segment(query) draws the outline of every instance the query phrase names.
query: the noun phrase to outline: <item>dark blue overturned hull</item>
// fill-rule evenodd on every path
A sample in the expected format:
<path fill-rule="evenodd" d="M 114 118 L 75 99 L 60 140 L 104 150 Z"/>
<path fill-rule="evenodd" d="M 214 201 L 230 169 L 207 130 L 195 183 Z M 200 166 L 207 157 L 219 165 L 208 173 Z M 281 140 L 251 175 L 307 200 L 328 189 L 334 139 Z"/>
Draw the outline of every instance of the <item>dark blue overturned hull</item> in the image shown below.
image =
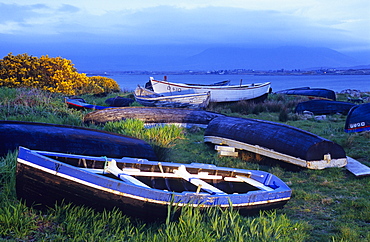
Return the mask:
<path fill-rule="evenodd" d="M 279 94 L 294 95 L 305 96 L 314 98 L 318 98 L 332 100 L 336 101 L 336 95 L 334 91 L 328 89 L 318 88 L 312 88 L 307 87 L 303 88 L 301 88 L 289 89 L 275 92 Z"/>
<path fill-rule="evenodd" d="M 173 206 L 179 208 L 186 206 L 191 206 L 204 208 L 217 206 L 224 208 L 232 207 L 245 214 L 263 209 L 281 208 L 290 198 L 291 190 L 285 183 L 275 176 L 267 172 L 220 167 L 206 164 L 184 164 L 150 161 L 142 159 L 127 158 L 117 159 L 117 165 L 122 172 L 116 176 L 103 171 L 107 163 L 111 162 L 112 158 L 82 156 L 31 150 L 21 147 L 17 158 L 16 188 L 18 197 L 26 200 L 28 204 L 39 204 L 53 206 L 56 201 L 72 202 L 78 205 L 90 206 L 99 210 L 117 208 L 121 209 L 125 214 L 147 220 L 166 219 L 168 206 Z M 177 174 L 181 166 L 191 178 L 185 178 Z M 211 188 L 204 186 L 196 186 L 192 183 L 194 179 L 208 184 Z M 121 180 L 116 177 L 128 175 L 129 179 Z M 140 184 L 134 184 L 133 180 Z"/>
<path fill-rule="evenodd" d="M 357 105 L 352 103 L 346 102 L 335 101 L 325 100 L 312 100 L 310 101 L 302 102 L 297 105 L 295 109 L 296 114 L 297 113 L 304 113 L 302 112 L 307 111 L 311 112 L 316 115 L 327 114 L 337 114 L 335 113 L 347 114 L 352 107 L 356 106 Z"/>
<path fill-rule="evenodd" d="M 356 132 L 369 131 L 370 129 L 370 103 L 365 103 L 367 104 L 363 104 L 353 107 L 348 113 L 345 125 L 345 132 L 350 133 Z"/>
<path fill-rule="evenodd" d="M 322 169 L 330 167 L 344 167 L 347 163 L 346 153 L 340 145 L 311 133 L 291 126 L 278 123 L 261 120 L 230 117 L 214 118 L 209 124 L 205 132 L 205 142 L 210 142 L 214 144 L 221 144 L 252 152 L 300 166 L 312 169 Z"/>
<path fill-rule="evenodd" d="M 20 146 L 24 146 L 33 149 L 40 149 L 48 151 L 99 156 L 105 155 L 116 158 L 127 156 L 150 159 L 157 159 L 154 151 L 150 145 L 144 141 L 139 139 L 127 136 L 99 130 L 73 126 L 31 122 L 9 121 L 0 121 L 0 156 L 6 155 L 10 151 L 16 150 Z"/>

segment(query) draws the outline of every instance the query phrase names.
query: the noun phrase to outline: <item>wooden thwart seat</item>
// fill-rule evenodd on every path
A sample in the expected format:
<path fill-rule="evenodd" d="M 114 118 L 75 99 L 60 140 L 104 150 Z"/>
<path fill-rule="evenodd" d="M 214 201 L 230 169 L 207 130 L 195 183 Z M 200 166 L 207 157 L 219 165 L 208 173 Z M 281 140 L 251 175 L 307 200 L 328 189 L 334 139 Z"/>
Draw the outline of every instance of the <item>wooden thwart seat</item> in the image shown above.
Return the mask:
<path fill-rule="evenodd" d="M 118 168 L 115 160 L 107 162 L 107 166 L 103 169 L 93 169 L 83 168 L 83 170 L 96 173 L 102 173 L 107 172 L 112 174 L 116 176 L 125 182 L 144 187 L 151 188 L 133 176 L 150 177 L 179 178 L 181 178 L 189 182 L 198 187 L 197 192 L 198 194 L 201 189 L 211 194 L 228 194 L 201 179 L 216 180 L 221 180 L 235 182 L 244 182 L 249 184 L 259 189 L 267 191 L 273 191 L 274 189 L 259 182 L 247 176 L 239 175 L 225 177 L 218 175 L 209 175 L 208 172 L 200 172 L 197 174 L 192 174 L 187 171 L 185 166 L 181 165 L 179 168 L 174 170 L 173 173 L 163 172 L 151 172 L 141 171 L 140 169 L 132 168 L 126 168 L 122 169 Z"/>
<path fill-rule="evenodd" d="M 226 194 L 226 193 L 217 188 L 198 178 L 188 172 L 187 171 L 185 167 L 185 166 L 182 165 L 178 168 L 179 169 L 174 171 L 175 174 L 184 179 L 195 185 L 208 192 L 211 194 Z"/>

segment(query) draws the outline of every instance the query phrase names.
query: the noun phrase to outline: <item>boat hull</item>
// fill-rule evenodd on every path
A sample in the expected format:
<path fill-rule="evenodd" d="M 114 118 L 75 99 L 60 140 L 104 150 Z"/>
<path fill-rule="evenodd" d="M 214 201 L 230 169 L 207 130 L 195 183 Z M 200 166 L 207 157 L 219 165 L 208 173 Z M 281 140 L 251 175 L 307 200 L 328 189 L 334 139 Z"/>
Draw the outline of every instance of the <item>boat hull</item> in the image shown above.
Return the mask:
<path fill-rule="evenodd" d="M 85 102 L 81 99 L 79 99 L 65 98 L 64 100 L 68 107 L 78 109 L 85 109 L 100 110 L 108 108 L 112 108 L 110 107 L 101 106 L 90 104 L 89 104 Z"/>
<path fill-rule="evenodd" d="M 316 115 L 327 114 L 334 114 L 339 113 L 344 114 L 346 115 L 352 107 L 356 106 L 356 105 L 352 103 L 336 101 L 324 100 L 310 100 L 312 101 L 302 102 L 300 103 L 296 106 L 295 111 L 297 113 L 303 113 L 304 111 L 308 111 Z"/>
<path fill-rule="evenodd" d="M 234 173 L 247 176 L 254 182 L 260 184 L 264 188 L 258 189 L 249 184 L 238 182 L 235 186 L 245 186 L 249 189 L 240 190 L 240 194 L 213 194 L 194 191 L 193 187 L 187 188 L 186 181 L 178 182 L 169 181 L 167 190 L 160 188 L 161 184 L 152 183 L 150 177 L 145 181 L 152 186 L 160 186 L 155 188 L 147 187 L 142 187 L 128 183 L 106 174 L 98 174 L 89 170 L 90 161 L 94 160 L 95 165 L 104 164 L 109 158 L 80 156 L 40 151 L 34 151 L 21 147 L 17 158 L 16 189 L 18 198 L 26 200 L 27 204 L 32 205 L 39 204 L 43 206 L 54 206 L 56 202 L 62 201 L 92 207 L 99 210 L 118 208 L 128 215 L 146 220 L 164 220 L 167 216 L 168 206 L 173 206 L 179 208 L 186 206 L 198 207 L 202 208 L 213 207 L 229 208 L 231 206 L 243 214 L 247 214 L 264 209 L 281 208 L 291 197 L 291 189 L 277 177 L 267 172 L 216 167 L 212 165 L 200 164 L 186 164 L 152 162 L 140 159 L 125 158 L 117 161 L 121 169 L 127 166 L 154 171 L 162 167 L 167 172 L 176 169 L 181 165 L 185 166 L 188 171 L 216 172 L 228 175 Z M 74 164 L 68 164 L 60 161 L 83 160 L 88 164 L 82 168 Z M 228 188 L 225 184 L 219 183 L 220 187 Z M 182 186 L 181 190 L 176 186 Z"/>
<path fill-rule="evenodd" d="M 369 131 L 370 129 L 370 103 L 366 103 L 364 104 L 358 105 L 353 107 L 348 113 L 345 125 L 345 132 L 350 133 L 356 132 Z"/>
<path fill-rule="evenodd" d="M 224 116 L 224 115 L 216 113 L 206 111 L 202 110 L 182 109 L 172 108 L 150 107 L 124 107 L 120 108 L 108 109 L 91 112 L 85 115 L 84 119 L 84 123 L 104 124 L 102 123 L 119 121 L 127 119 L 137 119 L 142 121 L 148 125 L 157 124 L 172 124 L 186 127 L 196 125 L 194 126 L 206 127 L 211 120 L 217 117 Z"/>
<path fill-rule="evenodd" d="M 313 169 L 322 169 L 332 167 L 344 167 L 347 163 L 346 154 L 342 147 L 333 142 L 303 130 L 290 126 L 278 123 L 260 120 L 229 117 L 213 119 L 209 124 L 205 132 L 204 141 L 220 145 L 227 145 L 238 149 L 245 150 L 263 155 L 275 159 L 280 160 L 303 167 Z"/>
<path fill-rule="evenodd" d="M 306 96 L 310 98 L 316 98 L 330 100 L 336 101 L 336 95 L 334 91 L 327 89 L 319 88 L 315 88 L 303 87 L 305 88 L 300 88 L 290 89 L 278 91 L 275 93 L 279 94 L 294 95 L 302 96 Z"/>
<path fill-rule="evenodd" d="M 176 95 L 161 95 L 144 88 L 139 87 L 135 89 L 134 95 L 137 102 L 144 106 L 155 107 L 163 107 L 182 108 L 203 109 L 207 107 L 209 103 L 210 97 L 210 92 L 186 94 Z"/>
<path fill-rule="evenodd" d="M 9 121 L 0 121 L 0 156 L 4 156 L 10 151 L 17 150 L 19 146 L 24 146 L 33 149 L 42 149 L 47 151 L 64 152 L 97 156 L 104 156 L 109 155 L 110 157 L 119 158 L 125 156 L 150 159 L 156 159 L 155 152 L 149 144 L 142 140 L 127 136 L 99 130 L 73 126 L 31 122 Z"/>
<path fill-rule="evenodd" d="M 151 79 L 152 89 L 157 93 L 166 93 L 179 94 L 184 92 L 187 93 L 191 92 L 195 93 L 199 93 L 210 92 L 210 102 L 232 102 L 244 100 L 252 100 L 264 97 L 266 98 L 270 90 L 270 82 L 244 85 L 216 86 L 205 86 L 189 85 L 180 83 L 176 83 Z"/>

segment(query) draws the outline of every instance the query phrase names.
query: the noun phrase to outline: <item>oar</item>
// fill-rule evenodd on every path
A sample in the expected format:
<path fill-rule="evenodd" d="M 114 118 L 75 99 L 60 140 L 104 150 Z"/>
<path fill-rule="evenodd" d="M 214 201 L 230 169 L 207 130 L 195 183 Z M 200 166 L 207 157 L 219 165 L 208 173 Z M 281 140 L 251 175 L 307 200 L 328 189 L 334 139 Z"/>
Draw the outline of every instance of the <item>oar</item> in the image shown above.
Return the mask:
<path fill-rule="evenodd" d="M 112 159 L 112 160 L 107 162 L 107 164 L 104 168 L 104 172 L 108 172 L 116 176 L 120 179 L 128 183 L 143 187 L 150 188 L 150 187 L 145 184 L 137 179 L 125 173 L 120 169 L 117 167 L 117 163 L 116 160 Z"/>

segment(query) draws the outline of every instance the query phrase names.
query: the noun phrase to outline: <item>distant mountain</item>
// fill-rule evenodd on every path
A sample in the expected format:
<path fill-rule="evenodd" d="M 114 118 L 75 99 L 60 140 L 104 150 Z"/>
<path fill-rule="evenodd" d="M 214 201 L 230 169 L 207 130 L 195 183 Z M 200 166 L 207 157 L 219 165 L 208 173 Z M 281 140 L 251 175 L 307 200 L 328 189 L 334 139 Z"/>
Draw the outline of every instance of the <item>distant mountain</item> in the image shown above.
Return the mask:
<path fill-rule="evenodd" d="M 236 69 L 240 68 L 245 69 L 266 70 L 287 69 L 325 68 L 333 68 L 353 66 L 361 64 L 357 60 L 341 53 L 328 48 L 318 48 L 298 47 L 286 46 L 288 47 L 270 48 L 239 48 L 231 47 L 211 48 L 188 58 L 184 61 L 183 66 L 189 69 Z"/>
<path fill-rule="evenodd" d="M 343 53 L 327 48 L 319 48 L 295 46 L 289 46 L 273 48 L 246 48 L 231 46 L 218 46 L 210 48 L 203 45 L 127 45 L 117 44 L 113 45 L 99 44 L 64 43 L 59 45 L 53 44 L 35 43 L 22 46 L 17 44 L 0 46 L 0 52 L 4 56 L 11 52 L 15 54 L 27 53 L 34 56 L 48 55 L 52 57 L 59 56 L 72 60 L 78 70 L 83 72 L 94 71 L 172 71 L 195 70 L 218 70 L 243 69 L 266 70 L 277 70 L 282 69 L 291 70 L 298 69 L 302 70 L 309 69 L 332 68 L 350 68 L 355 66 L 366 65 L 370 65 L 370 52 Z"/>

